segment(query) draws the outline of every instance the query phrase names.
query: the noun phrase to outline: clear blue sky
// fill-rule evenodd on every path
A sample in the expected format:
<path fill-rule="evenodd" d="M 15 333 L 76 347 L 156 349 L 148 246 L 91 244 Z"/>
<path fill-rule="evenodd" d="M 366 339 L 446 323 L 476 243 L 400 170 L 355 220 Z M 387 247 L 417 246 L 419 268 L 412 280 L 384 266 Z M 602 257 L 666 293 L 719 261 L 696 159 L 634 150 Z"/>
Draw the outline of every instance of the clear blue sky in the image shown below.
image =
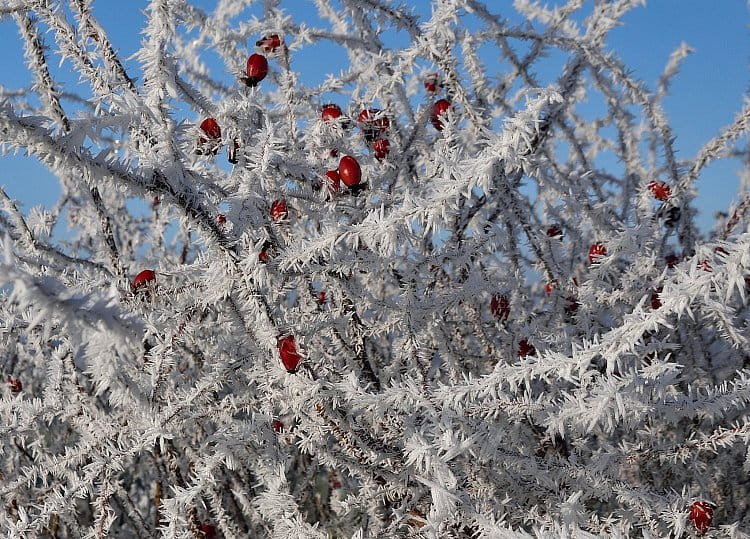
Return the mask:
<path fill-rule="evenodd" d="M 748 16 L 749 10 L 744 0 L 652 0 L 645 6 L 631 11 L 624 19 L 624 24 L 611 32 L 608 44 L 649 88 L 653 88 L 671 52 L 683 41 L 696 50 L 683 64 L 682 71 L 674 81 L 665 103 L 666 111 L 673 126 L 679 158 L 691 158 L 704 142 L 733 119 L 748 88 Z M 59 194 L 56 181 L 37 161 L 21 156 L 4 156 L 0 183 L 6 187 L 12 197 L 22 201 L 25 209 L 35 204 L 52 205 Z M 144 0 L 95 0 L 93 9 L 118 50 L 126 57 L 132 55 L 139 45 L 144 19 L 142 12 L 148 2 Z M 741 166 L 737 161 L 729 160 L 711 165 L 703 174 L 698 185 L 699 226 L 705 230 L 717 210 L 725 210 L 736 196 L 738 183 L 736 172 Z M 3 52 L 3 67 L 0 82 L 7 90 L 29 85 L 30 77 L 24 65 L 20 38 L 13 22 L 6 19 L 0 22 L 0 48 Z M 345 60 L 342 54 L 332 58 L 326 55 L 335 49 L 310 48 L 297 54 L 293 66 L 301 70 L 304 82 L 321 82 L 327 72 L 338 72 Z M 306 22 L 314 26 L 319 23 L 311 0 L 294 0 L 282 3 L 298 22 Z M 518 21 L 511 2 L 493 0 L 486 3 L 509 20 Z M 542 65 L 537 72 L 544 83 L 551 82 L 560 74 L 552 56 L 548 73 Z M 414 1 L 416 12 L 424 17 L 429 11 L 429 1 Z M 194 3 L 207 8 L 213 6 L 215 1 L 204 0 Z M 62 80 L 71 77 L 63 72 L 67 65 L 54 75 Z M 402 37 L 394 35 L 391 44 L 405 43 Z M 52 35 L 44 37 L 50 43 Z"/>

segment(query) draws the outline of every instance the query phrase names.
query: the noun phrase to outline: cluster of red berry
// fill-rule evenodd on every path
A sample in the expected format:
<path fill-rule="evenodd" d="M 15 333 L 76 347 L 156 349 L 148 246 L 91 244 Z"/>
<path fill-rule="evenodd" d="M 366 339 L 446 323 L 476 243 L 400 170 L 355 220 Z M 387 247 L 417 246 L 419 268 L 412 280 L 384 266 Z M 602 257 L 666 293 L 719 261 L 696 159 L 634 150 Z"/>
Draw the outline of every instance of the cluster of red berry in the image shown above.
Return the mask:
<path fill-rule="evenodd" d="M 443 127 L 443 123 L 442 116 L 452 109 L 452 104 L 448 99 L 442 98 L 434 102 L 431 117 L 431 122 L 434 128 L 439 131 L 442 131 Z M 436 73 L 431 73 L 426 78 L 424 82 L 424 86 L 426 90 L 431 96 L 435 96 L 437 94 L 438 88 L 443 88 L 444 86 L 438 74 Z"/>

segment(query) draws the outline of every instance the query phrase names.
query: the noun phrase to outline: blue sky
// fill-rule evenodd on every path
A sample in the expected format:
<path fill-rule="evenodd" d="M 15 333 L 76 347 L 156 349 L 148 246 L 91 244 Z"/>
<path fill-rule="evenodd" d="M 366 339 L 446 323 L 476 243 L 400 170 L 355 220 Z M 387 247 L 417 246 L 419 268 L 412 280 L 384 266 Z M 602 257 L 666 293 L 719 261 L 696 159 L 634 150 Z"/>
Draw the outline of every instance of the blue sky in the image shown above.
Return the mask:
<path fill-rule="evenodd" d="M 686 60 L 665 101 L 666 112 L 673 127 L 679 159 L 692 157 L 706 140 L 714 136 L 720 128 L 732 121 L 748 88 L 748 8 L 744 0 L 654 0 L 632 11 L 623 19 L 623 25 L 613 30 L 607 43 L 649 88 L 653 88 L 671 52 L 684 40 L 695 52 Z M 3 156 L 0 180 L 11 196 L 22 202 L 25 210 L 36 204 L 51 205 L 57 200 L 57 181 L 34 158 Z M 142 10 L 149 4 L 144 0 L 128 0 L 124 2 L 96 0 L 93 10 L 122 56 L 129 57 L 138 49 L 144 20 Z M 698 183 L 699 226 L 705 231 L 717 210 L 726 210 L 737 194 L 739 161 L 725 160 L 709 166 Z M 24 65 L 20 38 L 13 21 L 6 19 L 0 22 L 0 50 L 5 51 L 0 84 L 8 90 L 30 84 L 30 77 Z M 316 83 L 322 81 L 328 72 L 337 72 L 345 63 L 344 51 L 324 46 L 298 52 L 292 66 L 302 70 L 302 81 Z M 315 25 L 319 23 L 311 0 L 295 0 L 282 3 L 297 21 Z M 494 11 L 515 22 L 520 20 L 509 1 L 487 1 Z M 536 72 L 545 83 L 554 81 L 560 71 L 553 54 L 548 62 L 549 72 L 541 65 Z M 413 3 L 417 13 L 423 16 L 429 13 L 429 1 L 420 0 Z M 388 40 L 391 45 L 404 44 L 404 36 L 394 35 Z M 216 2 L 204 0 L 196 3 L 209 9 Z M 66 76 L 64 65 L 55 75 L 63 80 Z M 50 43 L 53 37 L 47 34 L 46 39 Z"/>

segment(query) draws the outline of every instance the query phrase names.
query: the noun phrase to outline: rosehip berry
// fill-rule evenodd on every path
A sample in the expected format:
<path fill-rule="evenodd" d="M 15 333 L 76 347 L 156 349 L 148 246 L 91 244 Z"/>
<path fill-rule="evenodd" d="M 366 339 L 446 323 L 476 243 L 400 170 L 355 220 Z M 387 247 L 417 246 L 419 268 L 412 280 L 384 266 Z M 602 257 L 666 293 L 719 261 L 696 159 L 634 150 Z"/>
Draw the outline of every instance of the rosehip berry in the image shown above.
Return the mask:
<path fill-rule="evenodd" d="M 434 128 L 439 131 L 442 131 L 443 127 L 443 122 L 441 117 L 446 114 L 448 110 L 452 108 L 451 102 L 445 99 L 439 99 L 433 106 L 433 110 L 431 118 L 431 122 Z"/>
<path fill-rule="evenodd" d="M 555 282 L 552 283 L 548 282 L 545 286 L 545 291 L 547 296 L 551 296 L 552 292 L 553 292 L 554 288 L 557 283 Z"/>
<path fill-rule="evenodd" d="M 152 270 L 148 269 L 144 270 L 137 274 L 131 284 L 131 291 L 135 292 L 139 289 L 147 287 L 150 283 L 154 282 L 156 278 L 156 273 Z"/>
<path fill-rule="evenodd" d="M 656 199 L 661 201 L 665 201 L 669 199 L 671 195 L 671 189 L 666 183 L 662 182 L 653 181 L 648 184 L 648 188 Z"/>
<path fill-rule="evenodd" d="M 262 263 L 266 263 L 270 260 L 270 256 L 267 249 L 263 248 L 259 253 L 258 256 L 258 260 Z"/>
<path fill-rule="evenodd" d="M 324 304 L 326 301 L 327 300 L 326 293 L 325 291 L 321 291 L 318 295 L 318 303 L 320 304 Z"/>
<path fill-rule="evenodd" d="M 247 61 L 245 82 L 247 86 L 254 87 L 268 75 L 268 63 L 266 57 L 257 53 L 250 56 Z"/>
<path fill-rule="evenodd" d="M 265 53 L 275 52 L 282 44 L 281 38 L 276 34 L 270 34 L 272 35 L 265 36 L 261 39 L 256 42 L 256 46 L 261 48 Z"/>
<path fill-rule="evenodd" d="M 652 291 L 650 299 L 651 306 L 653 310 L 658 310 L 662 305 L 660 299 L 660 295 L 663 289 L 661 286 Z"/>
<path fill-rule="evenodd" d="M 438 85 L 439 77 L 437 73 L 431 73 L 426 76 L 424 83 L 424 87 L 428 93 L 435 93 L 437 89 Z"/>
<path fill-rule="evenodd" d="M 555 238 L 562 238 L 563 234 L 563 233 L 559 225 L 553 224 L 548 227 L 546 233 L 548 237 Z"/>
<path fill-rule="evenodd" d="M 606 247 L 601 243 L 596 243 L 591 245 L 588 252 L 588 258 L 590 263 L 593 264 L 599 263 L 603 257 L 607 255 Z"/>
<path fill-rule="evenodd" d="M 493 295 L 491 299 L 490 306 L 490 311 L 497 319 L 502 320 L 507 320 L 509 316 L 510 312 L 510 305 L 507 296 L 501 295 Z"/>
<path fill-rule="evenodd" d="M 578 311 L 579 304 L 575 296 L 569 296 L 565 299 L 567 303 L 564 309 L 565 313 L 569 315 L 573 315 Z"/>
<path fill-rule="evenodd" d="M 220 214 L 217 215 L 216 220 L 219 225 L 222 225 L 226 223 L 226 219 L 225 215 L 220 213 Z"/>
<path fill-rule="evenodd" d="M 340 190 L 340 176 L 338 171 L 332 170 L 328 170 L 325 174 L 327 178 L 326 182 L 328 186 L 329 191 L 335 193 Z"/>
<path fill-rule="evenodd" d="M 387 116 L 378 109 L 363 109 L 358 116 L 358 121 L 363 132 L 365 139 L 369 142 L 373 142 L 381 134 L 387 131 L 390 125 L 390 122 Z"/>
<path fill-rule="evenodd" d="M 374 156 L 379 160 L 386 158 L 389 153 L 390 145 L 389 141 L 386 139 L 377 139 L 373 144 Z"/>
<path fill-rule="evenodd" d="M 200 124 L 200 128 L 209 138 L 214 139 L 221 139 L 221 129 L 215 118 L 207 118 Z"/>
<path fill-rule="evenodd" d="M 203 534 L 204 539 L 216 539 L 217 535 L 216 529 L 213 525 L 208 522 L 203 522 L 199 527 L 200 532 Z"/>
<path fill-rule="evenodd" d="M 346 186 L 350 188 L 359 184 L 361 180 L 361 168 L 358 162 L 354 157 L 346 155 L 342 157 L 339 163 L 338 171 L 340 179 Z"/>
<path fill-rule="evenodd" d="M 293 374 L 296 372 L 298 366 L 302 359 L 297 351 L 297 347 L 294 336 L 288 335 L 289 336 L 279 337 L 277 341 L 277 345 L 281 361 L 288 373 Z"/>
<path fill-rule="evenodd" d="M 703 535 L 707 532 L 713 521 L 713 509 L 707 502 L 697 501 L 690 506 L 689 519 L 692 522 L 699 534 Z"/>
<path fill-rule="evenodd" d="M 271 218 L 275 221 L 287 220 L 288 216 L 288 208 L 286 202 L 283 200 L 278 199 L 278 200 L 273 201 L 270 211 Z"/>
<path fill-rule="evenodd" d="M 20 379 L 13 377 L 9 376 L 8 379 L 8 383 L 10 387 L 12 393 L 16 394 L 21 392 L 23 388 L 23 385 Z"/>
<path fill-rule="evenodd" d="M 327 122 L 338 119 L 343 114 L 341 109 L 338 105 L 334 104 L 327 104 L 322 107 L 321 112 L 321 117 L 324 122 Z"/>
<path fill-rule="evenodd" d="M 274 432 L 279 433 L 284 429 L 284 423 L 278 419 L 274 419 L 272 423 L 272 427 L 274 431 Z"/>
<path fill-rule="evenodd" d="M 529 355 L 533 356 L 536 355 L 536 348 L 525 339 L 522 339 L 519 343 L 518 351 L 518 355 L 523 358 Z"/>

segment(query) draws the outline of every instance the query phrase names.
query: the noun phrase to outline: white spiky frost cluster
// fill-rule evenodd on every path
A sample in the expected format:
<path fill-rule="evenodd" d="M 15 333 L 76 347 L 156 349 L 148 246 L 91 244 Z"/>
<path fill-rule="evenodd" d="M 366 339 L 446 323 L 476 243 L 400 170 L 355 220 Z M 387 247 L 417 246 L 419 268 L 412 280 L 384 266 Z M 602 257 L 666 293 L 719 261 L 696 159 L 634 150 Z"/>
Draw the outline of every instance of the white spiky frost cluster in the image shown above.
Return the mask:
<path fill-rule="evenodd" d="M 750 419 L 750 173 L 744 169 L 737 203 L 706 237 L 695 226 L 694 187 L 706 164 L 731 154 L 746 161 L 750 104 L 691 159 L 679 160 L 661 101 L 690 50 L 684 43 L 667 59 L 656 90 L 649 90 L 605 45 L 607 34 L 639 0 L 559 2 L 556 8 L 534 1 L 439 0 L 422 18 L 395 0 L 314 0 L 319 22 L 299 20 L 296 1 L 218 0 L 208 12 L 202 1 L 150 0 L 141 47 L 132 59 L 120 57 L 86 0 L 0 0 L 0 16 L 16 22 L 33 83 L 25 89 L 0 88 L 0 141 L 4 152 L 24 152 L 42 162 L 59 180 L 62 196 L 52 208 L 24 212 L 0 189 L 0 531 L 8 537 L 243 537 L 310 538 L 687 537 L 700 531 L 687 515 L 694 500 L 714 503 L 711 537 L 746 537 L 750 529 Z M 309 85 L 304 63 L 294 59 L 307 48 L 331 43 L 349 56 L 346 68 Z M 391 124 L 376 134 L 390 142 L 388 155 L 378 160 L 357 119 L 365 108 L 380 108 Z M 363 186 L 331 192 L 324 181 L 344 155 L 354 156 L 361 166 Z M 253 52 L 268 56 L 270 74 L 253 88 L 242 83 L 246 61 Z M 282 363 L 284 341 L 303 357 L 294 375 Z M 594 95 L 607 105 L 593 121 L 578 107 Z M 535 74 L 551 53 L 561 60 L 551 81 Z M 342 107 L 343 119 L 323 122 L 320 108 L 331 101 Z M 214 117 L 222 137 L 208 142 L 200 123 Z M 269 214 L 272 201 L 285 200 L 289 218 L 276 221 Z M 283 44 L 266 52 L 254 42 L 276 33 Z M 448 98 L 452 107 L 435 121 L 433 103 Z M 527 20 L 513 26 L 501 11 L 513 8 Z M 136 274 L 153 269 L 157 278 L 132 287 Z M 422 84 L 436 72 L 434 93 Z M 653 181 L 669 192 L 658 201 Z"/>

